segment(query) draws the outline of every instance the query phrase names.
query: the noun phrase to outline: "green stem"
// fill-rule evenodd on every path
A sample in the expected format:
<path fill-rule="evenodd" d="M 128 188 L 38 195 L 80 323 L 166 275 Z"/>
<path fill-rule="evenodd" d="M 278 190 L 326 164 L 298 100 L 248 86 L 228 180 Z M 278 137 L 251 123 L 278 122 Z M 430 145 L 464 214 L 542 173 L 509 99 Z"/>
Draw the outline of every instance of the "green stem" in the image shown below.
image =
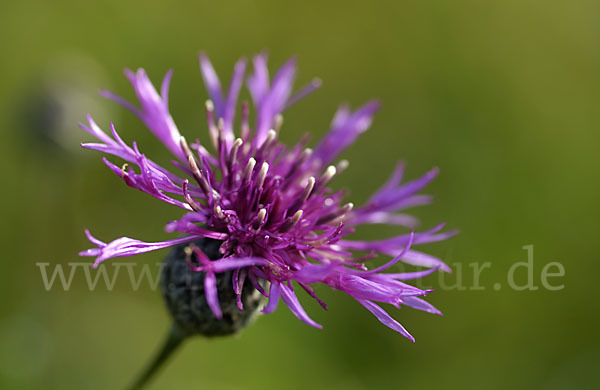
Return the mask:
<path fill-rule="evenodd" d="M 162 366 L 173 352 L 175 352 L 185 339 L 185 336 L 179 328 L 174 325 L 171 329 L 162 347 L 151 363 L 143 373 L 129 389 L 130 390 L 141 390 L 150 380 L 154 375 Z"/>

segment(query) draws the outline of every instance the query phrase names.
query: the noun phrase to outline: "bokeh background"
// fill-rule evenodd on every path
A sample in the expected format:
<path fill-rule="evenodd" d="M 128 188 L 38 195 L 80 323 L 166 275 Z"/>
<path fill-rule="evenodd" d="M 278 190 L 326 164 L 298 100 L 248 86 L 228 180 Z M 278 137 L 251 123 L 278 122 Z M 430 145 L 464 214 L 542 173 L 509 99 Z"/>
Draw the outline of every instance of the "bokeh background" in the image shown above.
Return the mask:
<path fill-rule="evenodd" d="M 326 314 L 305 298 L 307 310 L 325 329 L 308 328 L 285 309 L 263 318 L 236 338 L 211 340 L 195 339 L 186 344 L 150 389 L 345 389 L 516 388 L 529 389 L 594 388 L 600 354 L 597 276 L 598 266 L 600 83 L 600 3 L 596 1 L 465 0 L 365 2 L 197 1 L 4 1 L 0 6 L 0 165 L 2 169 L 0 296 L 0 389 L 118 389 L 129 383 L 155 350 L 170 325 L 160 295 L 145 285 L 135 292 L 123 277 L 112 292 L 101 286 L 91 292 L 80 273 L 69 291 L 44 289 L 37 262 L 64 265 L 85 260 L 75 254 L 89 245 L 82 231 L 85 226 L 106 241 L 124 235 L 152 241 L 168 238 L 162 225 L 180 212 L 123 185 L 100 161 L 100 154 L 80 151 L 79 142 L 90 139 L 75 126 L 90 111 L 105 129 L 112 119 L 126 141 L 137 140 L 145 152 L 158 162 L 168 162 L 168 153 L 131 113 L 97 97 L 97 89 L 108 88 L 128 98 L 134 97 L 121 69 L 144 67 L 156 83 L 170 67 L 175 70 L 169 103 L 182 134 L 207 140 L 202 104 L 206 98 L 197 64 L 198 51 L 206 50 L 223 79 L 229 79 L 234 61 L 267 49 L 272 69 L 293 54 L 299 58 L 298 86 L 319 75 L 324 87 L 286 113 L 282 138 L 291 143 L 307 130 L 317 137 L 325 133 L 334 111 L 342 101 L 355 106 L 375 96 L 384 103 L 370 131 L 344 154 L 352 165 L 333 185 L 353 188 L 349 198 L 358 204 L 385 180 L 397 160 L 406 160 L 410 179 L 437 165 L 442 174 L 427 191 L 436 195 L 435 205 L 413 210 L 426 228 L 443 221 L 462 232 L 456 238 L 426 248 L 455 266 L 455 273 L 442 281 L 451 286 L 460 274 L 466 290 L 441 288 L 438 275 L 424 281 L 438 290 L 428 298 L 446 314 L 443 318 L 405 308 L 393 313 L 417 338 L 415 345 L 383 326 L 350 298 L 321 289 L 331 309 Z M 534 291 L 513 291 L 506 283 L 509 266 L 527 258 L 523 245 L 534 245 Z M 541 269 L 551 260 L 563 263 L 566 275 L 551 282 L 565 285 L 561 291 L 549 291 L 540 286 Z M 481 273 L 481 290 L 474 290 L 471 263 L 490 261 L 492 266 Z M 161 261 L 165 251 L 140 256 L 130 261 L 151 264 Z M 358 234 L 371 237 L 393 233 L 377 229 Z M 522 269 L 516 279 L 525 284 L 526 276 Z"/>

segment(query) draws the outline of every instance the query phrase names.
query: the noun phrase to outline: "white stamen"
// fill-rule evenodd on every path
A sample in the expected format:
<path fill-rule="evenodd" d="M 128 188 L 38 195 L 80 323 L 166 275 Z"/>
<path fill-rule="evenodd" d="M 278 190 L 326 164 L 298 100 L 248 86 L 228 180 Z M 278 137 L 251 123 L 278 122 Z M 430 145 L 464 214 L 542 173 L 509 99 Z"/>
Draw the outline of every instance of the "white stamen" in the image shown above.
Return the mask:
<path fill-rule="evenodd" d="M 256 164 L 256 160 L 255 159 L 251 157 L 248 162 L 247 165 L 244 170 L 243 177 L 245 181 L 249 181 L 251 177 L 253 171 Z"/>
<path fill-rule="evenodd" d="M 278 133 L 283 123 L 283 117 L 281 114 L 277 114 L 274 119 L 274 128 Z"/>
<path fill-rule="evenodd" d="M 188 155 L 188 162 L 189 166 L 192 171 L 192 174 L 206 196 L 208 198 L 212 190 L 212 197 L 219 199 L 221 195 L 214 189 L 212 189 L 208 182 L 199 169 L 196 161 L 193 155 Z"/>
<path fill-rule="evenodd" d="M 184 197 L 187 203 L 193 211 L 197 212 L 201 212 L 202 210 L 197 203 L 193 200 L 189 194 L 186 194 Z"/>
<path fill-rule="evenodd" d="M 272 145 L 277 136 L 276 130 L 270 129 L 263 144 L 261 145 L 260 150 L 264 152 L 265 151 Z"/>
<path fill-rule="evenodd" d="M 335 214 L 339 214 L 329 222 L 329 224 L 336 225 L 343 221 L 346 217 L 347 213 L 348 213 L 352 210 L 354 206 L 351 202 L 345 205 Z"/>
<path fill-rule="evenodd" d="M 339 162 L 336 167 L 337 172 L 338 174 L 347 169 L 349 165 L 349 161 L 344 159 L 344 160 L 339 161 Z"/>
<path fill-rule="evenodd" d="M 213 117 L 214 111 L 214 103 L 210 99 L 205 102 L 206 112 L 208 122 L 209 130 L 209 134 L 214 148 L 218 151 L 219 139 L 219 132 L 216 126 L 215 126 Z"/>
<path fill-rule="evenodd" d="M 243 142 L 244 141 L 240 138 L 236 138 L 233 143 L 231 152 L 232 160 L 234 160 L 237 155 L 237 153 L 238 149 L 242 146 Z"/>
<path fill-rule="evenodd" d="M 303 214 L 303 210 L 298 210 L 294 215 L 286 220 L 280 228 L 279 227 L 280 232 L 284 233 L 288 231 L 298 223 L 301 219 Z"/>
<path fill-rule="evenodd" d="M 303 161 L 310 157 L 312 155 L 313 151 L 311 148 L 306 148 L 302 153 L 300 159 Z"/>
<path fill-rule="evenodd" d="M 259 172 L 257 176 L 257 180 L 256 187 L 261 189 L 263 185 L 267 174 L 269 169 L 269 165 L 267 162 L 263 162 L 263 163 Z"/>
<path fill-rule="evenodd" d="M 129 173 L 127 171 L 128 167 L 128 164 L 126 163 L 124 163 L 121 168 L 121 176 L 122 178 Z"/>
<path fill-rule="evenodd" d="M 180 139 L 180 145 L 185 156 L 189 159 L 189 156 L 192 155 L 191 149 L 190 149 L 188 144 L 184 136 L 181 136 Z"/>
<path fill-rule="evenodd" d="M 300 209 L 313 192 L 315 184 L 315 180 L 314 177 L 310 177 L 308 180 L 306 185 L 303 191 L 293 204 L 288 209 L 288 214 Z"/>
<path fill-rule="evenodd" d="M 298 223 L 301 219 L 303 214 L 303 210 L 298 210 L 291 218 L 292 226 L 293 226 Z"/>
<path fill-rule="evenodd" d="M 274 129 L 270 129 L 268 132 L 265 143 L 265 145 L 268 141 L 269 143 L 271 142 L 277 137 L 277 133 Z"/>
<path fill-rule="evenodd" d="M 305 200 L 309 198 L 314 188 L 315 182 L 316 182 L 315 178 L 311 176 L 311 177 L 308 178 L 307 183 L 303 192 L 302 198 Z"/>
<path fill-rule="evenodd" d="M 189 184 L 188 180 L 186 179 L 183 184 L 183 188 L 184 198 L 186 202 L 190 207 L 193 211 L 200 212 L 201 208 L 199 204 L 193 199 L 187 190 L 187 188 Z"/>
<path fill-rule="evenodd" d="M 220 117 L 217 122 L 217 127 L 221 137 L 224 132 L 224 119 L 221 117 Z"/>
<path fill-rule="evenodd" d="M 259 226 L 264 222 L 266 215 L 267 210 L 263 208 L 258 212 L 257 216 L 257 220 L 256 221 L 258 226 Z"/>
<path fill-rule="evenodd" d="M 219 205 L 215 205 L 214 210 L 216 216 L 220 219 L 224 219 L 225 216 L 223 212 L 221 207 Z"/>
<path fill-rule="evenodd" d="M 201 180 L 201 174 L 199 168 L 195 159 L 193 155 L 189 155 L 188 158 L 188 163 L 193 175 L 198 182 L 202 181 Z"/>
<path fill-rule="evenodd" d="M 239 138 L 237 138 L 234 142 L 231 149 L 229 157 L 229 168 L 231 169 L 237 158 L 238 151 L 242 144 L 243 144 L 243 140 Z"/>
<path fill-rule="evenodd" d="M 192 256 L 193 252 L 193 248 L 192 250 L 191 246 L 186 246 L 184 249 L 184 254 L 188 257 Z"/>
<path fill-rule="evenodd" d="M 335 175 L 337 171 L 335 167 L 336 166 L 330 165 L 326 170 L 324 174 L 320 177 L 319 183 L 320 185 L 324 185 L 328 183 Z"/>
<path fill-rule="evenodd" d="M 337 210 L 322 217 L 317 220 L 317 225 L 326 224 L 338 224 L 343 221 L 347 213 L 351 211 L 354 206 L 353 203 L 347 203 L 342 207 Z"/>

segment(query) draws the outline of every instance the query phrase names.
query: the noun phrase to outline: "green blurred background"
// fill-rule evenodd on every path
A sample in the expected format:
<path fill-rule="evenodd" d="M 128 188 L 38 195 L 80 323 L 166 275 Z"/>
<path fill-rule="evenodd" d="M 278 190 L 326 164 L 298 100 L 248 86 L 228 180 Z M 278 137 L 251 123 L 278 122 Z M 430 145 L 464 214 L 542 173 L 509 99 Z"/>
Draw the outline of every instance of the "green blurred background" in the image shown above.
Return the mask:
<path fill-rule="evenodd" d="M 343 101 L 355 106 L 375 96 L 384 103 L 370 131 L 344 154 L 352 165 L 333 185 L 353 188 L 349 198 L 358 204 L 386 179 L 397 159 L 406 160 L 410 179 L 437 165 L 442 174 L 427 191 L 436 195 L 435 205 L 413 210 L 426 228 L 444 220 L 462 233 L 454 239 L 423 248 L 444 258 L 459 271 L 443 280 L 450 285 L 462 274 L 464 287 L 473 286 L 471 263 L 492 262 L 480 277 L 481 290 L 442 289 L 435 274 L 424 281 L 438 290 L 428 298 L 446 314 L 443 318 L 408 309 L 392 312 L 417 338 L 415 345 L 385 327 L 348 297 L 320 289 L 331 310 L 326 313 L 304 298 L 309 313 L 325 327 L 320 331 L 304 325 L 283 308 L 259 321 L 236 338 L 211 340 L 196 339 L 186 344 L 150 388 L 155 389 L 289 389 L 594 388 L 600 355 L 597 277 L 598 265 L 600 82 L 600 1 L 471 1 L 317 2 L 245 1 L 219 2 L 21 1 L 0 4 L 0 111 L 2 184 L 2 253 L 0 293 L 0 389 L 119 389 L 129 382 L 156 349 L 169 324 L 159 293 L 144 285 L 136 293 L 122 277 L 112 293 L 102 286 L 90 292 L 80 273 L 67 293 L 56 287 L 46 292 L 36 262 L 67 265 L 82 260 L 75 253 L 90 246 L 82 233 L 86 226 L 104 241 L 125 235 L 147 240 L 164 239 L 163 223 L 178 216 L 180 211 L 124 186 L 100 161 L 100 154 L 78 150 L 79 141 L 90 139 L 74 126 L 90 111 L 105 129 L 111 119 L 127 142 L 136 139 L 147 154 L 159 162 L 168 162 L 168 153 L 131 114 L 97 96 L 98 88 L 108 88 L 131 99 L 133 95 L 121 69 L 144 67 L 156 83 L 170 67 L 175 70 L 169 103 L 182 134 L 207 140 L 202 105 L 206 98 L 197 64 L 197 52 L 205 50 L 223 79 L 229 79 L 234 61 L 267 49 L 272 69 L 293 54 L 299 56 L 298 86 L 319 75 L 324 82 L 322 89 L 287 112 L 281 138 L 292 143 L 305 131 L 323 135 L 336 108 Z M 534 245 L 534 281 L 538 286 L 543 265 L 556 260 L 565 266 L 565 276 L 551 281 L 565 286 L 561 291 L 515 291 L 507 287 L 507 271 L 514 262 L 527 260 L 523 245 Z M 130 260 L 153 265 L 163 258 L 164 250 Z M 360 234 L 371 237 L 394 232 L 374 229 Z M 55 141 L 49 142 L 38 135 L 56 131 Z M 524 284 L 526 277 L 522 269 L 516 279 Z"/>

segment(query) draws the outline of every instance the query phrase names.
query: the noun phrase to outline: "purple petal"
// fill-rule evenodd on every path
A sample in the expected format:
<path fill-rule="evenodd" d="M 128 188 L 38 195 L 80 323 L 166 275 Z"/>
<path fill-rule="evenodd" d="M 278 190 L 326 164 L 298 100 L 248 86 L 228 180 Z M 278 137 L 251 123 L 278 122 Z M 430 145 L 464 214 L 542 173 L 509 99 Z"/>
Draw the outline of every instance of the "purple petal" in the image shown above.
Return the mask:
<path fill-rule="evenodd" d="M 416 227 L 419 223 L 418 219 L 410 215 L 404 214 L 395 214 L 388 212 L 381 211 L 367 212 L 360 212 L 363 210 L 358 209 L 355 216 L 347 221 L 350 225 L 373 224 L 381 224 L 396 225 L 408 227 Z"/>
<path fill-rule="evenodd" d="M 429 303 L 420 298 L 416 297 L 401 297 L 401 303 L 415 309 L 424 311 L 432 314 L 443 315 L 439 310 Z"/>
<path fill-rule="evenodd" d="M 263 309 L 263 313 L 267 314 L 271 313 L 277 308 L 280 298 L 280 284 L 277 282 L 273 281 L 270 286 L 269 295 L 269 301 L 266 307 Z"/>
<path fill-rule="evenodd" d="M 89 241 L 95 245 L 99 247 L 103 247 L 106 246 L 106 243 L 95 238 L 88 229 L 85 229 L 84 231 Z"/>
<path fill-rule="evenodd" d="M 376 304 L 367 300 L 358 300 L 358 302 L 368 309 L 371 313 L 375 315 L 378 320 L 385 325 L 395 331 L 398 332 L 413 342 L 415 341 L 414 337 L 399 323 L 389 315 L 386 311 Z"/>
<path fill-rule="evenodd" d="M 201 53 L 199 59 L 201 71 L 205 86 L 210 97 L 214 104 L 215 110 L 218 117 L 223 117 L 224 113 L 224 105 L 223 101 L 221 85 L 218 76 L 213 67 L 210 61 L 207 56 L 203 53 Z"/>
<path fill-rule="evenodd" d="M 207 217 L 197 212 L 190 212 L 178 220 L 174 220 L 170 222 L 165 226 L 165 230 L 167 233 L 178 232 L 182 232 L 189 228 L 190 224 L 201 223 L 206 223 Z"/>
<path fill-rule="evenodd" d="M 278 71 L 275 75 L 269 93 L 269 100 L 268 104 L 272 107 L 276 114 L 282 111 L 291 93 L 296 73 L 296 61 L 294 57 L 285 63 Z M 263 102 L 265 105 L 267 102 Z"/>
<path fill-rule="evenodd" d="M 141 169 L 142 173 L 141 174 L 137 174 L 130 168 L 124 171 L 124 169 L 113 164 L 105 158 L 103 156 L 102 160 L 116 175 L 124 180 L 128 186 L 135 188 L 165 202 L 191 211 L 191 207 L 186 203 L 173 198 L 166 195 L 162 192 L 165 188 L 161 186 L 160 180 L 156 180 L 148 170 Z M 170 190 L 176 191 L 176 188 L 171 187 Z"/>
<path fill-rule="evenodd" d="M 295 64 L 295 60 L 291 59 L 282 66 L 274 77 L 271 87 L 262 96 L 259 101 L 255 101 L 257 112 L 257 117 L 255 133 L 255 137 L 253 141 L 254 145 L 261 145 L 264 141 L 268 132 L 272 127 L 275 116 L 283 111 L 285 104 L 288 99 L 292 89 L 296 69 Z"/>
<path fill-rule="evenodd" d="M 410 235 L 402 235 L 382 240 L 370 241 L 341 240 L 338 244 L 346 249 L 366 251 L 375 251 L 387 254 L 391 256 L 396 256 L 398 252 L 404 248 L 410 239 Z M 413 243 L 415 245 L 423 244 L 441 241 L 453 236 L 458 233 L 455 231 L 450 231 L 442 233 L 438 233 L 446 224 L 440 224 L 435 227 L 427 231 L 419 233 L 415 233 Z"/>
<path fill-rule="evenodd" d="M 384 274 L 387 276 L 396 280 L 410 280 L 422 278 L 429 275 L 434 272 L 438 270 L 441 266 L 437 266 L 435 267 L 421 271 L 402 273 L 394 273 Z"/>
<path fill-rule="evenodd" d="M 114 141 L 100 128 L 89 114 L 87 113 L 86 118 L 89 124 L 89 127 L 85 125 L 80 123 L 79 126 L 87 132 L 91 134 L 98 139 L 103 142 L 110 145 L 114 144 Z"/>
<path fill-rule="evenodd" d="M 373 116 L 379 107 L 379 103 L 375 101 L 371 101 L 358 109 L 353 113 L 349 114 L 345 108 L 340 109 L 334 118 L 330 131 L 321 141 L 314 151 L 312 159 L 320 161 L 322 165 L 327 165 L 341 152 L 355 141 L 357 137 L 369 128 L 372 121 Z"/>
<path fill-rule="evenodd" d="M 356 210 L 357 215 L 372 213 L 379 211 L 388 211 L 386 212 L 396 211 L 410 207 L 427 204 L 431 203 L 433 197 L 425 195 L 416 195 L 416 193 L 422 189 L 432 181 L 440 171 L 436 167 L 416 180 L 400 185 L 403 171 L 403 165 L 398 165 L 391 177 L 385 185 L 374 194 L 364 206 Z"/>
<path fill-rule="evenodd" d="M 367 272 L 371 273 L 375 273 L 380 272 L 390 267 L 400 261 L 406 254 L 409 250 L 413 243 L 414 237 L 414 230 L 410 235 L 408 243 L 407 243 L 405 248 L 393 259 L 387 263 L 383 265 Z"/>
<path fill-rule="evenodd" d="M 131 103 L 118 95 L 115 94 L 110 91 L 102 90 L 98 93 L 103 97 L 113 101 L 125 108 L 137 116 L 142 116 L 142 111 L 136 107 Z"/>
<path fill-rule="evenodd" d="M 166 74 L 162 82 L 161 87 L 161 96 L 166 107 L 167 106 L 168 108 L 168 97 L 170 82 L 172 78 L 173 72 L 171 68 Z"/>
<path fill-rule="evenodd" d="M 243 257 L 239 258 L 235 257 L 229 257 L 211 262 L 211 266 L 214 272 L 218 273 L 246 267 L 255 266 L 263 266 L 269 264 L 268 260 L 258 257 Z"/>
<path fill-rule="evenodd" d="M 145 124 L 149 129 L 176 157 L 182 161 L 186 161 L 184 154 L 180 146 L 180 140 L 181 136 L 169 112 L 166 100 L 159 95 L 143 69 L 139 69 L 136 73 L 130 71 L 126 71 L 127 76 L 131 82 L 140 103 L 141 109 L 133 111 Z M 171 76 L 171 72 L 168 72 L 163 83 L 163 92 L 165 92 Z"/>
<path fill-rule="evenodd" d="M 223 114 L 225 135 L 225 141 L 228 149 L 229 149 L 234 139 L 233 127 L 237 102 L 240 90 L 243 83 L 243 80 L 246 68 L 246 61 L 242 59 L 235 64 L 233 76 L 231 81 Z"/>
<path fill-rule="evenodd" d="M 394 304 L 397 303 L 403 291 L 401 290 L 354 275 L 340 275 L 338 284 L 336 288 L 340 289 L 358 300 L 372 300 Z"/>
<path fill-rule="evenodd" d="M 281 296 L 284 301 L 289 308 L 295 316 L 307 324 L 314 327 L 321 329 L 323 327 L 311 319 L 307 314 L 299 302 L 293 290 L 288 286 L 284 284 L 280 284 Z"/>
<path fill-rule="evenodd" d="M 332 275 L 332 273 L 337 266 L 335 264 L 323 265 L 310 264 L 306 264 L 299 270 L 295 272 L 293 278 L 297 281 L 302 283 L 313 284 L 318 282 L 322 282 L 328 277 Z"/>
<path fill-rule="evenodd" d="M 417 266 L 430 267 L 438 267 L 446 272 L 452 272 L 449 266 L 448 266 L 441 260 L 433 256 L 421 252 L 410 250 L 402 257 L 402 261 L 405 263 Z"/>
<path fill-rule="evenodd" d="M 311 94 L 319 88 L 321 87 L 322 83 L 321 79 L 315 78 L 307 85 L 295 93 L 288 100 L 285 105 L 284 109 L 286 109 L 297 103 L 300 100 Z"/>
<path fill-rule="evenodd" d="M 148 175 L 152 175 L 154 180 L 159 182 L 158 186 L 161 190 L 178 194 L 181 194 L 181 189 L 173 184 L 172 181 L 181 184 L 183 180 L 140 154 L 139 150 L 130 147 L 121 139 L 112 123 L 110 124 L 112 137 L 110 137 L 88 116 L 89 127 L 82 124 L 79 126 L 105 143 L 102 144 L 98 143 L 92 143 L 82 144 L 82 147 L 89 149 L 96 150 L 119 157 L 129 162 L 140 166 L 140 162 L 146 165 L 146 169 Z"/>
<path fill-rule="evenodd" d="M 244 310 L 242 299 L 242 290 L 245 280 L 248 271 L 244 270 L 243 269 L 240 273 L 240 269 L 236 269 L 233 273 L 232 278 L 232 282 L 236 296 L 236 304 L 239 310 L 242 311 Z"/>
<path fill-rule="evenodd" d="M 86 234 L 92 243 L 98 246 L 97 248 L 88 249 L 79 253 L 80 256 L 96 256 L 93 266 L 95 268 L 102 262 L 110 258 L 130 256 L 153 251 L 196 240 L 200 237 L 188 236 L 160 242 L 145 242 L 125 237 L 119 238 L 107 244 L 93 237 L 87 230 Z"/>
<path fill-rule="evenodd" d="M 399 161 L 396 165 L 392 174 L 388 180 L 371 198 L 368 203 L 375 202 L 378 198 L 383 197 L 388 193 L 395 190 L 395 188 L 399 186 L 401 182 L 404 175 L 405 168 L 405 164 Z"/>
<path fill-rule="evenodd" d="M 262 53 L 254 57 L 253 64 L 254 71 L 252 75 L 247 78 L 247 86 L 256 105 L 260 104 L 269 87 L 269 72 L 266 64 L 267 58 L 266 54 Z"/>
<path fill-rule="evenodd" d="M 263 287 L 259 282 L 257 279 L 257 275 L 255 274 L 259 274 L 259 278 L 264 276 L 266 277 L 259 268 L 250 268 L 248 274 L 248 278 L 251 282 L 254 288 L 260 292 L 263 296 L 267 297 L 268 295 L 265 291 Z"/>
<path fill-rule="evenodd" d="M 223 317 L 218 298 L 216 277 L 214 273 L 210 272 L 207 272 L 205 278 L 204 285 L 206 300 L 211 310 L 215 316 L 219 319 Z"/>

